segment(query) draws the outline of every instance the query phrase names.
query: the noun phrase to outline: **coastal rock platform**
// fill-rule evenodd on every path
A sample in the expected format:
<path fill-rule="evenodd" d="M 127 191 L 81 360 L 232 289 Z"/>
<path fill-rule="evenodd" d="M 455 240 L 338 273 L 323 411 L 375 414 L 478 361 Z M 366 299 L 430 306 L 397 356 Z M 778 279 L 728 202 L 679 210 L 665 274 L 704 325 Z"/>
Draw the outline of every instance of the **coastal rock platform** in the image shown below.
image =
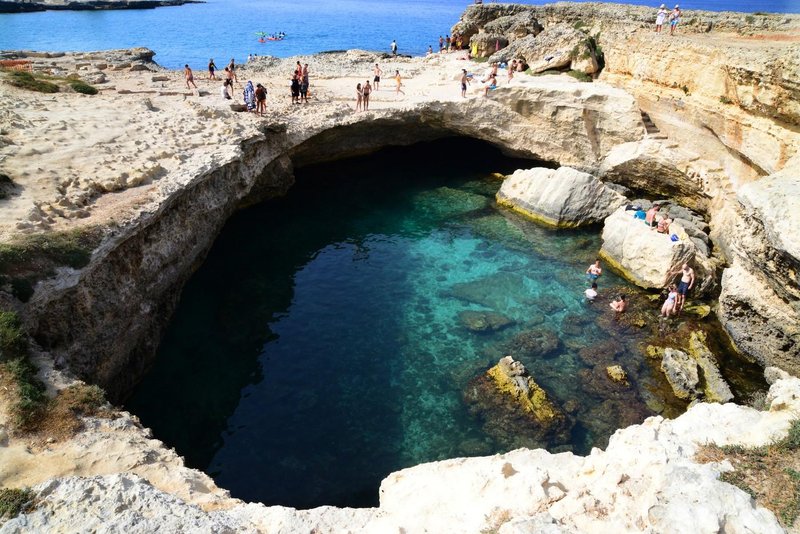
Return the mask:
<path fill-rule="evenodd" d="M 122 398 L 150 364 L 158 341 L 192 271 L 202 261 L 228 217 L 241 208 L 285 193 L 293 186 L 293 168 L 366 153 L 382 148 L 457 135 L 483 139 L 506 152 L 605 177 L 632 187 L 637 195 L 690 197 L 686 204 L 708 220 L 710 241 L 691 235 L 724 260 L 718 316 L 744 356 L 800 374 L 797 218 L 793 217 L 800 163 L 797 32 L 800 16 L 758 15 L 751 24 L 738 14 L 701 15 L 673 40 L 653 33 L 643 8 L 598 5 L 498 6 L 470 6 L 460 25 L 465 33 L 502 32 L 512 46 L 522 30 L 583 22 L 590 31 L 601 30 L 605 64 L 595 83 L 584 83 L 565 75 L 517 76 L 484 95 L 487 65 L 470 61 L 461 53 L 390 59 L 363 50 L 288 59 L 260 58 L 239 70 L 240 79 L 264 83 L 270 94 L 266 116 L 236 112 L 219 96 L 220 82 L 195 77 L 198 88 L 187 89 L 181 72 L 163 70 L 143 52 L 63 54 L 4 52 L 3 58 L 29 60 L 32 72 L 53 75 L 65 89 L 57 94 L 34 93 L 8 84 L 7 72 L 0 76 L 0 172 L 2 179 L 1 243 L 15 245 L 45 236 L 77 236 L 88 245 L 87 263 L 79 267 L 60 266 L 51 274 L 4 281 L 3 306 L 18 312 L 45 360 L 64 369 L 64 374 L 102 385 L 113 400 Z M 763 411 L 731 404 L 698 404 L 673 421 L 656 417 L 615 433 L 605 451 L 595 450 L 586 457 L 522 449 L 491 457 L 448 460 L 409 468 L 384 479 L 378 508 L 297 510 L 236 501 L 203 474 L 185 467 L 182 460 L 121 411 L 111 421 L 85 420 L 85 430 L 67 443 L 34 444 L 12 432 L 0 445 L 0 485 L 34 486 L 40 506 L 0 526 L 2 532 L 106 528 L 120 531 L 165 528 L 247 532 L 349 531 L 466 532 L 752 531 L 782 532 L 775 516 L 719 476 L 732 468 L 726 461 L 701 464 L 693 456 L 703 444 L 757 446 L 784 437 L 800 406 L 800 380 L 779 373 Z M 664 271 L 685 258 L 638 221 L 639 240 L 625 241 L 631 223 L 620 208 L 609 220 L 620 225 L 608 238 L 609 257 L 634 259 L 615 262 L 647 287 L 662 287 Z M 378 60 L 385 71 L 402 71 L 406 95 L 387 87 L 373 93 L 370 111 L 355 113 L 352 94 Z M 311 64 L 311 103 L 293 106 L 284 79 L 297 60 Z M 652 168 L 674 177 L 675 189 L 650 188 L 644 175 Z M 88 95 L 66 89 L 73 76 L 95 84 L 100 94 Z M 463 68 L 474 74 L 466 98 L 461 97 L 457 81 Z M 6 400 L 0 401 L 0 425 L 10 426 Z M 679 242 L 697 256 L 701 246 L 690 239 Z M 50 390 L 58 388 L 52 368 L 44 375 Z"/>

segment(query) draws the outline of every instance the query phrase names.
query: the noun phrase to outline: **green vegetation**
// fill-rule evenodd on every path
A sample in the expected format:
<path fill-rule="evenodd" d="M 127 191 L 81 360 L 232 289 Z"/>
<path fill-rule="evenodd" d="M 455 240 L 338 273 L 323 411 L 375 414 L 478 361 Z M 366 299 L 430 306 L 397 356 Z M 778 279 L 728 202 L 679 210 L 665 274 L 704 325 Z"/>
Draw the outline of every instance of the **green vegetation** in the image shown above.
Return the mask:
<path fill-rule="evenodd" d="M 484 63 L 488 61 L 488 57 L 473 57 L 472 60 L 473 61 L 477 63 Z"/>
<path fill-rule="evenodd" d="M 98 94 L 98 90 L 94 87 L 80 80 L 70 81 L 69 85 L 74 91 L 83 94 L 89 95 L 93 95 Z"/>
<path fill-rule="evenodd" d="M 577 30 L 581 30 L 580 29 L 585 27 L 586 25 L 585 21 L 579 20 L 573 24 L 573 28 Z"/>
<path fill-rule="evenodd" d="M 582 71 L 570 70 L 566 72 L 570 76 L 583 82 L 592 82 L 592 77 Z"/>
<path fill-rule="evenodd" d="M 726 96 L 722 95 L 721 97 L 720 95 L 720 102 L 724 104 L 732 104 L 732 100 Z"/>
<path fill-rule="evenodd" d="M 44 413 L 47 405 L 47 399 L 44 385 L 36 376 L 37 370 L 27 357 L 12 360 L 4 365 L 5 369 L 11 376 L 17 390 L 17 400 L 12 406 L 12 420 L 16 428 L 23 431 L 30 431 L 34 429 Z"/>
<path fill-rule="evenodd" d="M 7 520 L 16 517 L 20 512 L 25 511 L 31 507 L 33 499 L 35 495 L 33 491 L 29 489 L 19 489 L 5 488 L 0 490 L 0 519 Z"/>
<path fill-rule="evenodd" d="M 16 313 L 3 310 L 0 314 L 0 362 L 13 360 L 26 357 L 28 353 L 28 349 L 27 340 L 21 327 L 21 323 Z"/>
<path fill-rule="evenodd" d="M 773 511 L 785 527 L 792 527 L 800 514 L 800 418 L 791 423 L 787 436 L 783 439 L 768 445 L 757 447 L 747 447 L 736 445 L 719 447 L 713 446 L 705 447 L 698 455 L 698 461 L 721 461 L 728 458 L 736 470 L 721 474 L 720 479 L 737 487 L 747 493 L 761 505 Z"/>
<path fill-rule="evenodd" d="M 87 265 L 91 257 L 91 252 L 99 244 L 100 232 L 94 229 L 80 229 L 69 231 L 26 235 L 6 244 L 0 244 L 0 284 L 11 286 L 12 293 L 24 303 L 33 294 L 33 287 L 37 281 L 53 275 L 57 267 L 66 266 L 78 269 Z"/>
<path fill-rule="evenodd" d="M 748 15 L 745 17 L 745 21 L 749 24 L 753 24 L 755 21 L 756 20 L 754 16 L 750 15 Z"/>
<path fill-rule="evenodd" d="M 46 93 L 55 93 L 59 91 L 58 85 L 36 77 L 31 73 L 23 71 L 9 71 L 7 81 L 11 85 L 23 89 Z"/>

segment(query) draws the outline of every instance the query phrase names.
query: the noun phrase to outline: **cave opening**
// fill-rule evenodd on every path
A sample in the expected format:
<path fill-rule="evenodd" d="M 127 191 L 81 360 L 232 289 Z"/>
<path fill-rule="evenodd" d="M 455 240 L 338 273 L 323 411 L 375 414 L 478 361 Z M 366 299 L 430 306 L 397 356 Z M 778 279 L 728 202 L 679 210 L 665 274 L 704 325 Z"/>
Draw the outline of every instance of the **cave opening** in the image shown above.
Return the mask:
<path fill-rule="evenodd" d="M 615 321 L 604 302 L 592 304 L 583 299 L 584 271 L 600 247 L 599 229 L 548 230 L 496 205 L 494 197 L 503 175 L 517 169 L 551 164 L 505 157 L 498 148 L 474 139 L 446 138 L 338 161 L 305 165 L 296 160 L 296 183 L 286 196 L 244 209 L 230 219 L 203 264 L 189 282 L 159 348 L 155 362 L 125 406 L 186 459 L 187 465 L 207 471 L 220 485 L 242 500 L 305 508 L 326 505 L 360 507 L 377 505 L 379 482 L 391 472 L 423 462 L 496 453 L 524 447 L 581 453 L 605 444 L 612 431 L 655 414 L 678 415 L 687 405 L 673 396 L 661 372 L 640 353 L 648 333 Z M 492 390 L 484 372 L 508 354 L 523 362 L 564 415 L 564 425 L 544 429 Z M 722 369 L 741 396 L 754 389 L 750 369 L 735 359 Z M 628 371 L 630 387 L 618 388 L 603 375 L 610 360 Z M 610 271 L 603 275 L 602 289 L 637 291 Z"/>

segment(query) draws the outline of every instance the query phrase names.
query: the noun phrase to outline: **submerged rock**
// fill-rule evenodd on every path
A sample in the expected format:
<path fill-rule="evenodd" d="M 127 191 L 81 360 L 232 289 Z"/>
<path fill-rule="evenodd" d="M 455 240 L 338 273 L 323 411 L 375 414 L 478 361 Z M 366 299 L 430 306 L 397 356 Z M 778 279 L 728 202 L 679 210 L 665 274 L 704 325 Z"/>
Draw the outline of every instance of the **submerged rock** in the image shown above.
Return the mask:
<path fill-rule="evenodd" d="M 537 168 L 516 171 L 504 181 L 497 195 L 498 203 L 511 208 L 539 222 L 558 227 L 575 227 L 600 222 L 625 202 L 625 198 L 615 191 L 609 188 L 590 174 L 567 167 L 560 167 L 559 169 Z"/>
<path fill-rule="evenodd" d="M 606 372 L 608 376 L 612 381 L 623 384 L 628 385 L 628 376 L 625 370 L 619 365 L 613 365 L 606 367 Z"/>
<path fill-rule="evenodd" d="M 490 332 L 499 330 L 514 324 L 514 320 L 502 314 L 489 311 L 475 311 L 470 310 L 460 312 L 458 316 L 459 320 L 464 327 L 473 332 Z"/>
<path fill-rule="evenodd" d="M 505 356 L 493 367 L 486 374 L 491 378 L 499 392 L 510 397 L 539 422 L 547 424 L 563 419 L 563 415 L 552 402 L 547 394 L 528 373 L 523 364 L 509 356 Z"/>
<path fill-rule="evenodd" d="M 557 333 L 548 328 L 535 328 L 518 334 L 509 342 L 509 349 L 512 353 L 517 354 L 542 357 L 549 356 L 559 348 L 560 344 Z"/>

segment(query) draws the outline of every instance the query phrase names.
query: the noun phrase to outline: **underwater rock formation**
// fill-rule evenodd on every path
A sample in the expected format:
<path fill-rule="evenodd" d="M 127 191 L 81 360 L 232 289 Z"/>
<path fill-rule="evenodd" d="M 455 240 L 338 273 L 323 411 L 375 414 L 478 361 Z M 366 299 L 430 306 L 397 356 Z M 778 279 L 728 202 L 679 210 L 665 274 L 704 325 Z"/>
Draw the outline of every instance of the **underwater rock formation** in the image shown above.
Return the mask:
<path fill-rule="evenodd" d="M 514 320 L 502 314 L 494 312 L 466 310 L 459 313 L 458 317 L 460 322 L 469 330 L 473 332 L 490 332 L 499 330 L 514 324 Z"/>
<path fill-rule="evenodd" d="M 497 195 L 497 203 L 511 208 L 537 221 L 556 227 L 574 227 L 597 223 L 609 216 L 614 210 L 624 204 L 625 198 L 591 175 L 568 167 L 561 167 L 557 169 L 537 168 L 516 171 L 505 179 Z"/>
<path fill-rule="evenodd" d="M 552 402 L 547 394 L 535 381 L 533 377 L 529 375 L 523 364 L 509 356 L 505 356 L 496 365 L 487 371 L 487 375 L 493 380 L 497 389 L 501 394 L 509 396 L 540 423 L 548 425 L 564 417 Z"/>

